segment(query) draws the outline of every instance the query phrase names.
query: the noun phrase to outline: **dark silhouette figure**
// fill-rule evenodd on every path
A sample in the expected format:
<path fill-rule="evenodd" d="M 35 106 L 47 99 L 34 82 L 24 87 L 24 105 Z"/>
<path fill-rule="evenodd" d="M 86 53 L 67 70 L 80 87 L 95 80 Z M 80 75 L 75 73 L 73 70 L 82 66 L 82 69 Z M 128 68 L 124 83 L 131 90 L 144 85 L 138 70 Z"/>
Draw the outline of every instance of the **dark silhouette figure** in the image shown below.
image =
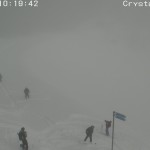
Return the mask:
<path fill-rule="evenodd" d="M 91 126 L 87 128 L 86 131 L 86 136 L 84 140 L 85 141 L 88 139 L 86 138 L 90 138 L 90 142 L 92 142 L 92 135 L 94 130 L 94 126 Z"/>
<path fill-rule="evenodd" d="M 105 120 L 106 126 L 106 135 L 109 136 L 109 129 L 111 126 L 111 121 L 109 121 Z"/>
<path fill-rule="evenodd" d="M 0 73 L 0 82 L 2 82 L 2 75 Z"/>
<path fill-rule="evenodd" d="M 28 150 L 28 143 L 26 137 L 27 139 L 27 132 L 26 132 L 24 127 L 23 126 L 18 134 L 19 140 L 22 141 L 22 144 L 20 144 L 20 148 L 21 146 L 23 150 Z"/>
<path fill-rule="evenodd" d="M 25 98 L 28 99 L 29 99 L 29 94 L 30 92 L 28 88 L 25 88 L 24 90 Z"/>

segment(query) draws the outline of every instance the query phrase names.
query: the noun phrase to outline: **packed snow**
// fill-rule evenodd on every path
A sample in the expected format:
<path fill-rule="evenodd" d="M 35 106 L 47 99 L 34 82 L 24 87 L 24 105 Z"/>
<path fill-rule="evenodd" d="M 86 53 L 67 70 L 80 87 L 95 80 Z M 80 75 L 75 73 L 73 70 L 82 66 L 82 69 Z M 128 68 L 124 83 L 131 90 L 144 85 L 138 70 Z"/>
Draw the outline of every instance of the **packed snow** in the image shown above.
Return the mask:
<path fill-rule="evenodd" d="M 15 150 L 20 149 L 19 145 L 19 141 L 17 133 L 23 125 L 28 133 L 27 139 L 29 144 L 29 150 L 111 150 L 111 140 L 112 140 L 111 136 L 105 136 L 105 125 L 104 121 L 99 118 L 93 117 L 87 115 L 79 114 L 70 114 L 70 116 L 60 120 L 51 120 L 51 116 L 55 116 L 55 112 L 51 114 L 49 107 L 51 105 L 51 101 L 48 97 L 44 98 L 38 98 L 38 96 L 32 96 L 29 100 L 25 100 L 23 93 L 21 98 L 15 98 L 14 92 L 9 91 L 9 88 L 7 88 L 6 84 L 1 82 L 0 85 L 0 150 Z M 133 135 L 134 131 L 130 130 L 130 127 L 127 127 L 126 124 L 116 120 L 116 124 L 117 128 L 115 128 L 114 145 L 114 150 L 149 150 L 142 143 L 142 142 Z M 90 144 L 89 139 L 85 142 L 83 141 L 85 137 L 85 129 L 91 125 L 94 125 L 95 127 L 93 135 L 93 142 Z M 37 94 L 31 93 L 35 95 Z"/>

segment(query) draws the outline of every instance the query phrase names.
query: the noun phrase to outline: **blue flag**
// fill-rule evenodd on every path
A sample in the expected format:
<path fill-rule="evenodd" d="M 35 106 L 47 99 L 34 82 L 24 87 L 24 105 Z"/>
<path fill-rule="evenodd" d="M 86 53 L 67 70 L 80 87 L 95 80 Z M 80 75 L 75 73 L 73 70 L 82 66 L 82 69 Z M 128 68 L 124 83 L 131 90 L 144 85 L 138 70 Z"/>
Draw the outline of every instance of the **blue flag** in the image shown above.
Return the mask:
<path fill-rule="evenodd" d="M 123 121 L 127 120 L 126 119 L 126 116 L 122 114 L 115 112 L 114 116 L 116 116 L 114 117 Z"/>

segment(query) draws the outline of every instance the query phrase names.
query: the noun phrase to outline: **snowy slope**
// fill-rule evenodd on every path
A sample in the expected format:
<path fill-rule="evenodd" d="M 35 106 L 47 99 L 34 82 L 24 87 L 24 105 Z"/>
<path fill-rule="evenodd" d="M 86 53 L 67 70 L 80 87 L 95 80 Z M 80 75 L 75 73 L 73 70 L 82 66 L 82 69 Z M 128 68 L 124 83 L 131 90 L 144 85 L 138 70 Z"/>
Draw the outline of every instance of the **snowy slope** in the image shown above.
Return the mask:
<path fill-rule="evenodd" d="M 28 134 L 29 150 L 111 150 L 111 137 L 105 136 L 105 131 L 104 120 L 81 114 L 80 112 L 74 114 L 73 104 L 75 109 L 78 107 L 74 104 L 70 103 L 69 100 L 65 99 L 59 92 L 44 93 L 44 91 L 37 92 L 38 88 L 32 84 L 32 94 L 30 99 L 26 101 L 22 93 L 17 93 L 17 90 L 13 90 L 18 86 L 11 88 L 5 80 L 0 84 L 0 150 L 19 150 L 19 141 L 17 135 L 17 133 L 22 126 L 26 128 Z M 132 130 L 124 123 L 120 122 L 116 120 L 115 137 L 114 146 L 114 150 L 149 150 L 137 137 L 134 132 L 134 130 Z M 85 137 L 85 129 L 91 125 L 95 126 L 93 137 L 93 144 L 89 143 L 88 139 L 86 143 L 82 142 Z M 67 116 L 68 112 L 64 113 L 65 110 L 70 112 L 70 116 Z M 72 110 L 71 110 L 66 106 L 70 106 Z M 63 99 L 61 102 L 61 98 Z"/>
<path fill-rule="evenodd" d="M 78 114 L 72 115 L 67 119 L 53 123 L 47 118 L 45 118 L 43 113 L 38 113 L 38 110 L 31 107 L 35 105 L 31 101 L 25 102 L 25 106 L 21 105 L 16 105 L 15 109 L 0 109 L 0 150 L 19 150 L 19 141 L 17 135 L 17 133 L 21 126 L 25 126 L 28 133 L 28 139 L 30 150 L 87 150 L 111 150 L 111 137 L 105 136 L 105 132 L 103 120 L 99 120 L 101 119 Z M 135 137 L 131 136 L 132 132 L 125 126 L 119 126 L 116 130 L 115 135 L 114 150 L 149 150 Z M 84 144 L 83 140 L 85 137 L 85 129 L 91 125 L 95 126 L 93 137 L 93 144 L 90 144 L 88 140 Z M 37 103 L 37 108 L 40 108 L 40 103 Z"/>

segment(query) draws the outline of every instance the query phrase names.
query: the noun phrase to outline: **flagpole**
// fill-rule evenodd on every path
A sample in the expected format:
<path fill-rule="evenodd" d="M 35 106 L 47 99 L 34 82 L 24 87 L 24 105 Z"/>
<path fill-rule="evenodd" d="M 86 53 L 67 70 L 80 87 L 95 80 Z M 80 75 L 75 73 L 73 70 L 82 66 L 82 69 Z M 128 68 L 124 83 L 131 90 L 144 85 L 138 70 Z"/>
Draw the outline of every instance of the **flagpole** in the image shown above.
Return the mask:
<path fill-rule="evenodd" d="M 114 137 L 114 123 L 115 111 L 113 111 L 113 120 L 112 133 L 112 150 L 113 150 Z"/>

